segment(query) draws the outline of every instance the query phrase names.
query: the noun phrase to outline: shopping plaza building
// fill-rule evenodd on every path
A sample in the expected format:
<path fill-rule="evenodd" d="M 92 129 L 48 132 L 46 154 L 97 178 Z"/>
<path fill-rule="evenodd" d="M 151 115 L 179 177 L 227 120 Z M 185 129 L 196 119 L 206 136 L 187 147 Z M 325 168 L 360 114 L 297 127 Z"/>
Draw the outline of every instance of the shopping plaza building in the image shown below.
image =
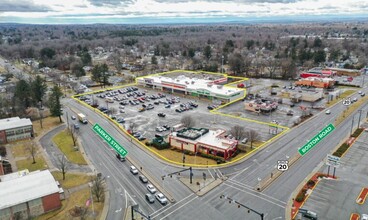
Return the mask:
<path fill-rule="evenodd" d="M 227 78 L 223 77 L 215 79 L 192 78 L 182 75 L 175 77 L 177 78 L 172 78 L 161 75 L 155 75 L 151 76 L 147 76 L 143 77 L 137 79 L 137 83 L 145 87 L 149 87 L 155 89 L 159 89 L 163 91 L 167 91 L 173 93 L 180 93 L 193 96 L 207 98 L 211 100 L 218 100 L 225 103 L 233 101 L 240 98 L 244 97 L 245 93 L 245 90 L 240 88 L 225 86 L 223 84 L 227 83 Z"/>

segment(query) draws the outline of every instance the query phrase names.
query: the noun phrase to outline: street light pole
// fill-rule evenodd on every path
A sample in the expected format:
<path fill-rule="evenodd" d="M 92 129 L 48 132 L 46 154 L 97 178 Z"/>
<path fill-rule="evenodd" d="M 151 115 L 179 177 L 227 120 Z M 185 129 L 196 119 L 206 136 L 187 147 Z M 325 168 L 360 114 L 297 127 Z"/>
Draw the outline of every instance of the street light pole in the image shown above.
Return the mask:
<path fill-rule="evenodd" d="M 352 135 L 353 127 L 354 121 L 354 117 L 356 116 L 353 116 L 352 121 L 351 130 L 350 135 Z"/>
<path fill-rule="evenodd" d="M 359 112 L 358 126 L 358 130 L 360 127 L 360 123 L 362 111 L 362 109 L 361 109 L 357 111 Z"/>

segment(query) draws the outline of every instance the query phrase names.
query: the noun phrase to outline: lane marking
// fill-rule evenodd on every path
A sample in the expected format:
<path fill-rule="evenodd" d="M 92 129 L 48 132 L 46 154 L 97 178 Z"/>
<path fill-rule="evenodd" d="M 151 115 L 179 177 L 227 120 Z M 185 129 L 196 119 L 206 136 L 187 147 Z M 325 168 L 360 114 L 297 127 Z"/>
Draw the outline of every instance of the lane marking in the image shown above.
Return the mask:
<path fill-rule="evenodd" d="M 181 200 L 170 206 L 164 206 L 161 208 L 150 214 L 151 217 L 155 217 L 154 216 L 156 217 L 169 209 L 174 207 L 178 205 L 188 198 L 193 195 L 197 195 L 195 193 L 193 193 L 189 195 Z M 166 210 L 162 210 L 164 209 L 166 208 Z M 199 196 L 195 196 L 197 197 Z"/>
<path fill-rule="evenodd" d="M 169 213 L 165 216 L 160 219 L 161 220 L 167 217 L 178 210 L 186 205 L 191 202 L 195 199 L 199 197 L 197 196 L 192 199 L 185 203 L 181 206 Z"/>
<path fill-rule="evenodd" d="M 256 194 L 252 193 L 249 192 L 238 188 L 226 183 L 223 184 L 226 185 L 230 187 L 238 190 L 243 192 L 254 196 L 258 198 L 268 202 L 277 206 L 283 209 L 285 209 L 286 206 L 281 205 L 271 201 Z"/>

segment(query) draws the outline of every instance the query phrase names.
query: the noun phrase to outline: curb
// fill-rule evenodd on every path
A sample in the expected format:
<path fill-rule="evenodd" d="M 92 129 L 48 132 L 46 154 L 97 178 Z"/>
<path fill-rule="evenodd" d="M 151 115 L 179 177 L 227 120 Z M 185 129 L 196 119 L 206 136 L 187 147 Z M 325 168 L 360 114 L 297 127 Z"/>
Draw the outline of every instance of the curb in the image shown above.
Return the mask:
<path fill-rule="evenodd" d="M 108 210 L 109 208 L 110 196 L 110 192 L 109 190 L 105 190 L 104 196 L 105 195 L 104 201 L 104 205 L 103 209 L 101 213 L 100 220 L 104 220 L 107 219 Z M 107 184 L 106 185 L 107 187 Z"/>

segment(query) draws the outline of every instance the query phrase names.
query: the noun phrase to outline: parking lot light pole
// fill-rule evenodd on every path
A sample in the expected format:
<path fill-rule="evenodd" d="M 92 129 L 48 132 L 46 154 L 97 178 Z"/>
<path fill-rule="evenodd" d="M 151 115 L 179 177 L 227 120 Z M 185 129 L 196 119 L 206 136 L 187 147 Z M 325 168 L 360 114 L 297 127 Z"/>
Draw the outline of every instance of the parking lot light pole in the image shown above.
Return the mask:
<path fill-rule="evenodd" d="M 358 110 L 359 114 L 358 125 L 358 130 L 360 127 L 360 123 L 362 111 L 362 109 L 360 109 Z"/>

